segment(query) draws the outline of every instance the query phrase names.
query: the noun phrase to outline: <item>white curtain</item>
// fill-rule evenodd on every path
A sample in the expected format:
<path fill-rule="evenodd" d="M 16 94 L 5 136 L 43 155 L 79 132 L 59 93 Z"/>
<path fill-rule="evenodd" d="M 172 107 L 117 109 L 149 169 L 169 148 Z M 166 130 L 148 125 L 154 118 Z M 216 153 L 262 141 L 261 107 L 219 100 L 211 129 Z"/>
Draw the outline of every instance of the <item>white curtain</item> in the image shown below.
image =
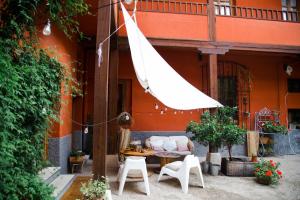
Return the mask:
<path fill-rule="evenodd" d="M 130 16 L 121 2 L 121 4 L 131 52 L 131 55 L 134 67 L 138 80 L 144 89 L 151 94 L 161 102 L 168 107 L 179 110 L 187 110 L 203 108 L 223 107 L 220 103 L 201 92 L 182 77 L 163 59 L 144 36 Z"/>

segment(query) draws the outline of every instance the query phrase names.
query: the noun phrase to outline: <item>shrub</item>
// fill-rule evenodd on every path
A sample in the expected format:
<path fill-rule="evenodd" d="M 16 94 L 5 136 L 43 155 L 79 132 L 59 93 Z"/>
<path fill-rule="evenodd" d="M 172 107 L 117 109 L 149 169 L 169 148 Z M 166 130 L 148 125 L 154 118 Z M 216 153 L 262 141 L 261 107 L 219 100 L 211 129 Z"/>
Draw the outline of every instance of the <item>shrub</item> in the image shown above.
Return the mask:
<path fill-rule="evenodd" d="M 92 179 L 89 180 L 88 183 L 82 183 L 82 185 L 80 189 L 80 191 L 83 195 L 85 200 L 93 200 L 95 199 L 104 197 L 105 194 L 107 189 L 108 189 L 108 185 L 107 180 L 105 177 L 102 177 L 102 178 L 94 180 Z"/>

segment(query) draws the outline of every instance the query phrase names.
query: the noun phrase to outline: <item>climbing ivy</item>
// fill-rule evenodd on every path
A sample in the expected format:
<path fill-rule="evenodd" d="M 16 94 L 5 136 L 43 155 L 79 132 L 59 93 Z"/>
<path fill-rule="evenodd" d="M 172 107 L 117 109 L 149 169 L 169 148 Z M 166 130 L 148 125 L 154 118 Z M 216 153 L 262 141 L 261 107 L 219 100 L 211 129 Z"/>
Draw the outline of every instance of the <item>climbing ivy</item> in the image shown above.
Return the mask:
<path fill-rule="evenodd" d="M 88 7 L 86 3 L 82 0 L 50 0 L 46 1 L 38 0 L 7 0 L 1 1 L 0 8 L 0 123 L 0 200 L 5 199 L 13 200 L 24 199 L 29 200 L 46 199 L 54 199 L 51 197 L 52 189 L 40 180 L 37 175 L 43 165 L 44 145 L 44 139 L 51 122 L 56 119 L 59 111 L 61 91 L 61 83 L 67 79 L 64 67 L 54 58 L 49 57 L 47 53 L 43 50 L 38 48 L 38 38 L 36 32 L 37 20 L 41 14 L 46 18 L 49 18 L 60 27 L 63 32 L 69 37 L 79 34 L 78 23 L 73 16 L 87 13 Z"/>

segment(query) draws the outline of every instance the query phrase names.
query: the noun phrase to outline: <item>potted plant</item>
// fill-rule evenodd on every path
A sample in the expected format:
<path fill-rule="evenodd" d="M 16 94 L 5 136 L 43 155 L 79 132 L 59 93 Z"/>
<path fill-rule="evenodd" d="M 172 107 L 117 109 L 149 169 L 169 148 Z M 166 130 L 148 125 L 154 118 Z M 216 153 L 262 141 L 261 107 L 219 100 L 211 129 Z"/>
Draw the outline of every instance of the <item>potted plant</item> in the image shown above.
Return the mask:
<path fill-rule="evenodd" d="M 72 150 L 70 153 L 69 159 L 70 163 L 79 163 L 83 161 L 84 159 L 85 153 L 80 150 Z"/>
<path fill-rule="evenodd" d="M 255 174 L 257 182 L 261 184 L 268 185 L 278 184 L 280 178 L 282 178 L 283 174 L 278 168 L 280 165 L 280 163 L 278 161 L 277 163 L 272 160 L 271 160 L 268 161 L 263 159 L 255 165 Z"/>
<path fill-rule="evenodd" d="M 194 134 L 191 140 L 194 140 L 205 146 L 209 145 L 209 152 L 206 161 L 207 161 L 206 165 L 209 164 L 212 175 L 217 175 L 219 169 L 221 165 L 221 156 L 217 149 L 221 146 L 222 142 L 223 132 L 226 126 L 234 121 L 232 116 L 236 113 L 237 108 L 226 107 L 220 108 L 216 112 L 212 114 L 208 111 L 203 113 L 201 117 L 201 122 L 199 123 L 193 121 L 189 123 L 186 129 L 187 132 L 191 132 Z"/>
<path fill-rule="evenodd" d="M 285 135 L 289 132 L 288 131 L 286 127 L 282 125 L 281 125 L 277 122 L 271 121 L 267 121 L 262 124 L 262 131 L 265 133 L 279 133 Z"/>
<path fill-rule="evenodd" d="M 82 187 L 81 185 L 80 192 L 82 193 L 83 197 L 84 200 L 103 200 L 105 199 L 106 191 L 107 191 L 109 187 L 107 179 L 105 177 L 101 177 L 101 178 L 93 180 L 94 179 L 90 179 L 87 183 L 82 183 Z"/>

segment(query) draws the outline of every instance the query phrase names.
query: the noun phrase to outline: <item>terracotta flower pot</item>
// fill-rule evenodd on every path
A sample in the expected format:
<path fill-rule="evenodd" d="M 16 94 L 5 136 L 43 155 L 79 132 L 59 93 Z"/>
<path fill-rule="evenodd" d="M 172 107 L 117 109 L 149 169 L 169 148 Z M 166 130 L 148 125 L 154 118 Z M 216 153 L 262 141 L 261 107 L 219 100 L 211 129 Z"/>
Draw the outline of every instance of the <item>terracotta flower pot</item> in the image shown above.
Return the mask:
<path fill-rule="evenodd" d="M 271 182 L 271 178 L 261 177 L 257 177 L 256 181 L 261 184 L 265 185 L 269 185 L 273 182 Z"/>

